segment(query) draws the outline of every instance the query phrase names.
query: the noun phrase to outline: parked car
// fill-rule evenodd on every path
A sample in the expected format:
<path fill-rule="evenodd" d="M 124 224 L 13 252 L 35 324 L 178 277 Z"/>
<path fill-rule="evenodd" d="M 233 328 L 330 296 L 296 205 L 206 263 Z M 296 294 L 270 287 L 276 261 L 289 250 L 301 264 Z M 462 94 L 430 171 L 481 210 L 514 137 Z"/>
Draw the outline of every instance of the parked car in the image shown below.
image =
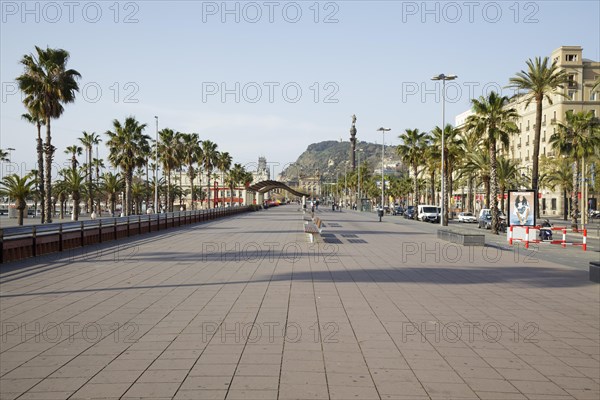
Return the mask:
<path fill-rule="evenodd" d="M 469 223 L 476 223 L 477 221 L 477 217 L 471 213 L 469 212 L 462 212 L 458 214 L 458 222 Z"/>
<path fill-rule="evenodd" d="M 402 207 L 398 206 L 397 206 L 393 208 L 392 213 L 394 215 L 403 215 L 404 213 L 404 209 Z"/>
<path fill-rule="evenodd" d="M 440 222 L 440 208 L 434 205 L 419 205 L 417 213 L 418 217 L 417 217 L 420 221 L 427 222 Z"/>
<path fill-rule="evenodd" d="M 478 228 L 492 229 L 491 228 L 492 217 L 491 214 L 490 209 L 481 209 L 478 220 Z M 502 211 L 498 210 L 499 223 L 499 227 L 500 231 L 506 231 L 506 215 Z"/>
<path fill-rule="evenodd" d="M 408 206 L 404 212 L 403 216 L 404 216 L 405 219 L 413 219 L 414 217 L 414 210 L 415 212 L 414 206 Z"/>

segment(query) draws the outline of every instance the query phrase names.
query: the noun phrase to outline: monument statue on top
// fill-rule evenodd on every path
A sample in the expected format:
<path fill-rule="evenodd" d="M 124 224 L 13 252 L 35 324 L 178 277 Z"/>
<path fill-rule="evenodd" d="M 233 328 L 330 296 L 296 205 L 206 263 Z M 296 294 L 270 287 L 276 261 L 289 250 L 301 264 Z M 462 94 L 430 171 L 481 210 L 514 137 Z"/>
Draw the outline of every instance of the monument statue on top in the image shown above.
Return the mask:
<path fill-rule="evenodd" d="M 352 115 L 352 126 L 350 130 L 351 154 L 352 167 L 352 171 L 355 171 L 356 167 L 355 151 L 356 149 L 356 135 L 357 131 L 355 126 L 356 120 L 356 115 Z"/>

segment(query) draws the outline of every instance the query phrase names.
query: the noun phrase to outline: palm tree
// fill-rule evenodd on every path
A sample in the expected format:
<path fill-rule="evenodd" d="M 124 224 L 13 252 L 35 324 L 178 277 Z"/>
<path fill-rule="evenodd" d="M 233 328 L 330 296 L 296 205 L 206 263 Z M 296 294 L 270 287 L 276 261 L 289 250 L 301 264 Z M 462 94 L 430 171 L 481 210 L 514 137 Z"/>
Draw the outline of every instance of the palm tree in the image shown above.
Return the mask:
<path fill-rule="evenodd" d="M 549 143 L 559 154 L 570 158 L 573 162 L 573 186 L 571 203 L 572 228 L 577 229 L 578 198 L 579 184 L 578 174 L 579 172 L 579 159 L 584 159 L 594 154 L 600 146 L 600 121 L 594 115 L 592 111 L 586 112 L 581 111 L 576 113 L 569 111 L 566 114 L 566 119 L 565 123 L 559 122 L 557 132 L 550 137 Z"/>
<path fill-rule="evenodd" d="M 55 148 L 51 142 L 51 119 L 58 119 L 64 111 L 63 104 L 73 103 L 75 99 L 75 92 L 80 91 L 76 80 L 82 77 L 75 69 L 67 69 L 69 54 L 66 50 L 48 48 L 44 50 L 36 46 L 35 48 L 36 54 L 24 55 L 21 62 L 25 70 L 23 74 L 16 78 L 20 89 L 25 94 L 24 103 L 27 109 L 40 111 L 38 116 L 45 120 L 46 130 L 46 140 L 44 145 L 45 159 L 45 179 L 46 223 L 52 222 L 53 207 L 52 202 L 52 165 Z"/>
<path fill-rule="evenodd" d="M 2 149 L 0 149 L 0 162 L 10 162 L 9 153 L 10 152 L 5 151 Z"/>
<path fill-rule="evenodd" d="M 64 152 L 66 154 L 71 154 L 71 168 L 72 170 L 76 170 L 79 163 L 76 157 L 81 155 L 83 150 L 82 148 L 76 145 L 72 145 L 67 147 Z"/>
<path fill-rule="evenodd" d="M 105 168 L 104 161 L 103 159 L 93 158 L 92 162 L 92 166 L 95 167 L 96 174 L 95 177 L 95 184 L 92 185 L 96 187 L 97 189 L 99 185 L 100 173 L 100 168 Z M 98 198 L 96 202 L 96 211 L 98 216 L 101 216 L 102 210 L 101 203 L 101 199 L 99 195 Z"/>
<path fill-rule="evenodd" d="M 87 177 L 88 205 L 88 209 L 90 214 L 94 208 L 94 199 L 92 187 L 92 165 L 92 150 L 93 146 L 99 144 L 101 141 L 100 136 L 94 132 L 90 133 L 83 131 L 83 136 L 78 139 L 83 146 L 85 147 L 86 151 Z"/>
<path fill-rule="evenodd" d="M 221 172 L 221 181 L 224 187 L 225 185 L 225 181 L 224 177 L 225 175 L 231 167 L 232 159 L 231 155 L 227 152 L 219 152 L 217 158 L 216 166 Z M 225 200 L 223 195 L 223 201 L 222 199 L 223 207 L 225 204 Z M 214 195 L 217 196 L 217 194 Z"/>
<path fill-rule="evenodd" d="M 29 112 L 30 113 L 22 114 L 22 119 L 36 126 L 37 132 L 37 147 L 36 145 L 38 167 L 37 171 L 38 175 L 37 182 L 41 207 L 41 222 L 45 224 L 45 217 L 46 213 L 45 204 L 44 177 L 44 167 L 43 163 L 44 155 L 43 143 L 41 133 L 41 126 L 46 124 L 42 116 L 42 109 L 39 100 L 37 102 L 33 102 L 30 107 Z"/>
<path fill-rule="evenodd" d="M 436 172 L 440 170 L 441 154 L 440 150 L 437 146 L 433 145 L 425 148 L 425 160 L 426 168 L 429 172 L 430 188 L 430 199 L 427 203 L 432 204 L 436 202 L 435 198 L 436 184 Z"/>
<path fill-rule="evenodd" d="M 477 188 L 482 183 L 484 187 L 484 197 L 485 203 L 482 208 L 490 208 L 490 169 L 489 152 L 485 149 L 479 149 L 477 152 L 468 154 L 466 163 L 463 167 L 464 172 L 465 172 L 471 176 L 480 178 L 477 184 Z"/>
<path fill-rule="evenodd" d="M 476 132 L 465 129 L 461 129 L 461 137 L 462 135 L 461 143 L 462 147 L 461 151 L 465 156 L 460 164 L 461 173 L 465 173 L 466 174 L 468 194 L 467 210 L 472 213 L 474 212 L 474 179 L 480 170 L 476 168 L 469 168 L 470 156 L 479 153 L 482 145 L 482 140 L 480 135 Z"/>
<path fill-rule="evenodd" d="M 493 91 L 486 98 L 482 96 L 478 99 L 472 100 L 474 114 L 468 117 L 466 123 L 467 127 L 479 133 L 484 136 L 484 142 L 489 151 L 490 169 L 490 206 L 492 218 L 492 233 L 498 234 L 498 208 L 497 204 L 498 186 L 497 161 L 496 156 L 498 140 L 507 148 L 510 134 L 519 131 L 514 121 L 519 116 L 514 108 L 507 108 L 506 106 L 509 101 L 508 97 L 499 95 Z"/>
<path fill-rule="evenodd" d="M 497 160 L 497 170 L 499 190 L 501 202 L 501 211 L 505 212 L 505 205 L 504 196 L 506 189 L 511 187 L 516 188 L 520 186 L 522 179 L 519 164 L 516 160 L 508 158 L 500 155 Z"/>
<path fill-rule="evenodd" d="M 81 174 L 79 170 L 66 168 L 58 173 L 63 177 L 62 182 L 66 191 L 72 196 L 73 204 L 73 220 L 76 221 L 78 220 L 80 213 L 80 209 L 81 193 L 84 189 L 85 185 L 85 177 Z"/>
<path fill-rule="evenodd" d="M 113 216 L 115 215 L 116 203 L 118 195 L 123 189 L 123 180 L 119 174 L 114 174 L 109 172 L 103 174 L 101 178 L 101 190 L 107 197 L 107 201 L 110 205 L 111 215 Z"/>
<path fill-rule="evenodd" d="M 172 206 L 174 197 L 172 195 L 171 174 L 172 170 L 176 167 L 179 161 L 178 158 L 178 147 L 176 134 L 172 129 L 166 128 L 159 131 L 159 157 L 163 167 L 167 180 L 166 203 L 166 207 L 167 211 L 172 211 Z"/>
<path fill-rule="evenodd" d="M 563 217 L 565 221 L 567 221 L 569 213 L 568 195 L 573 189 L 573 170 L 571 162 L 567 158 L 561 157 L 555 160 L 558 162 L 553 163 L 553 169 L 548 174 L 547 183 L 553 191 L 559 185 L 563 194 Z"/>
<path fill-rule="evenodd" d="M 0 194 L 15 199 L 15 204 L 18 211 L 18 225 L 23 225 L 24 210 L 27 206 L 26 200 L 30 197 L 35 186 L 35 182 L 29 174 L 23 177 L 16 174 L 4 176 L 0 184 L 3 187 L 0 190 Z"/>
<path fill-rule="evenodd" d="M 188 166 L 187 174 L 189 178 L 190 182 L 190 193 L 192 194 L 191 203 L 191 209 L 194 210 L 194 180 L 197 174 L 194 168 L 194 164 L 198 161 L 197 157 L 200 146 L 199 136 L 195 132 L 190 134 L 182 134 L 182 141 L 183 163 Z"/>
<path fill-rule="evenodd" d="M 537 57 L 533 60 L 530 59 L 526 62 L 528 69 L 527 71 L 522 70 L 509 80 L 510 84 L 509 87 L 526 91 L 525 108 L 534 100 L 536 104 L 536 122 L 534 126 L 534 145 L 532 157 L 533 162 L 532 171 L 532 190 L 539 191 L 539 153 L 542 123 L 543 100 L 545 99 L 550 105 L 553 104 L 552 99 L 552 94 L 563 94 L 558 92 L 557 89 L 562 89 L 564 84 L 568 81 L 568 75 L 566 71 L 559 68 L 555 59 L 550 66 L 548 57 L 541 58 Z M 539 218 L 539 202 L 536 195 L 535 200 L 535 215 Z"/>
<path fill-rule="evenodd" d="M 412 170 L 414 182 L 414 200 L 413 198 L 415 211 L 418 207 L 419 196 L 418 173 L 418 167 L 422 161 L 424 149 L 428 146 L 428 141 L 426 136 L 426 132 L 421 132 L 417 129 L 406 129 L 405 133 L 402 134 L 398 137 L 404 142 L 397 146 L 397 152 L 404 162 L 412 167 Z M 418 219 L 416 211 L 414 214 L 414 220 Z"/>
<path fill-rule="evenodd" d="M 445 193 L 443 195 L 443 204 L 442 208 L 444 215 L 444 226 L 448 226 L 448 207 L 449 199 L 452 195 L 452 173 L 459 159 L 462 155 L 461 146 L 462 148 L 462 139 L 460 135 L 460 131 L 449 124 L 447 124 L 444 129 L 444 178 Z M 442 130 L 438 125 L 432 130 L 433 142 L 441 147 Z"/>
<path fill-rule="evenodd" d="M 105 132 L 109 137 L 107 144 L 110 150 L 109 160 L 114 166 L 118 166 L 122 167 L 125 184 L 125 200 L 123 210 L 124 215 L 127 216 L 131 214 L 133 209 L 132 198 L 132 188 L 133 174 L 136 168 L 143 165 L 146 160 L 144 154 L 139 150 L 146 147 L 150 138 L 142 133 L 147 124 L 140 124 L 134 117 L 129 116 L 122 125 L 120 121 L 114 119 L 113 124 L 114 130 Z"/>
<path fill-rule="evenodd" d="M 214 169 L 217 162 L 218 153 L 216 144 L 208 140 L 204 140 L 202 143 L 202 152 L 203 158 L 201 161 L 207 177 L 207 208 L 211 209 L 210 205 L 211 199 L 210 193 L 211 187 L 211 177 Z"/>

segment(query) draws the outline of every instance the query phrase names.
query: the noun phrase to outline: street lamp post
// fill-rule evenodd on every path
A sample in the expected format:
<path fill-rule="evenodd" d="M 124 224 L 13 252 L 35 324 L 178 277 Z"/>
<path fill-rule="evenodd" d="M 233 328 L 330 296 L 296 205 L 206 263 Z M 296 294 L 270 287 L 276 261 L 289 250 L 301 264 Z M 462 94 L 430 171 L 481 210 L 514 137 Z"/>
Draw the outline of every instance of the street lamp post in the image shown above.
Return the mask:
<path fill-rule="evenodd" d="M 154 209 L 155 213 L 159 213 L 158 196 L 158 144 L 159 146 L 158 137 L 158 116 L 155 116 L 156 124 L 156 135 L 155 137 L 156 141 L 155 146 L 156 144 L 155 153 L 155 163 L 154 174 L 155 178 L 154 197 Z M 193 198 L 193 193 L 192 196 Z"/>
<path fill-rule="evenodd" d="M 360 159 L 360 153 L 363 152 L 363 149 L 358 149 L 354 150 L 358 153 L 358 167 L 357 171 L 358 175 L 357 179 L 358 181 L 358 192 L 357 207 L 358 207 L 362 208 L 362 204 L 361 187 L 361 181 L 360 164 L 361 166 Z"/>
<path fill-rule="evenodd" d="M 453 80 L 458 77 L 455 75 L 450 75 L 440 74 L 430 79 L 436 81 L 441 80 L 443 85 L 442 92 L 442 125 L 441 129 L 442 133 L 442 141 L 441 164 L 441 205 L 442 211 L 440 217 L 440 226 L 447 226 L 447 222 L 445 217 L 447 209 L 446 207 L 445 180 L 445 82 L 449 80 Z"/>
<path fill-rule="evenodd" d="M 380 127 L 380 128 L 376 130 L 382 132 L 382 156 L 381 175 L 382 179 L 381 184 L 381 208 L 383 213 L 384 207 L 384 187 L 385 183 L 384 176 L 384 154 L 385 150 L 384 137 L 385 132 L 389 131 L 392 129 L 390 128 L 386 128 Z"/>

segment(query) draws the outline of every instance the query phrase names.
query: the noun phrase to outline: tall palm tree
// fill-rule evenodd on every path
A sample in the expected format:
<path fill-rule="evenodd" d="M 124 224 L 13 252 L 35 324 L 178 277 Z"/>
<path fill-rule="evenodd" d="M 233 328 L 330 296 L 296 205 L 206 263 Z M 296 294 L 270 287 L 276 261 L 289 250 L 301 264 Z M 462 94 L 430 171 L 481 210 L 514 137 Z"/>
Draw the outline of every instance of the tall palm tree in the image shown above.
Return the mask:
<path fill-rule="evenodd" d="M 82 154 L 83 150 L 80 146 L 75 145 L 71 145 L 66 148 L 64 152 L 66 154 L 71 154 L 71 168 L 72 170 L 76 170 L 79 163 L 76 156 L 80 156 Z"/>
<path fill-rule="evenodd" d="M 487 149 L 479 148 L 476 152 L 468 154 L 466 163 L 463 167 L 464 171 L 471 176 L 478 177 L 480 182 L 477 183 L 477 187 L 482 183 L 484 187 L 484 204 L 481 208 L 490 208 L 490 168 L 489 153 Z"/>
<path fill-rule="evenodd" d="M 448 207 L 449 199 L 452 195 L 452 173 L 462 155 L 462 140 L 459 129 L 454 128 L 452 125 L 448 124 L 444 127 L 444 178 L 445 193 L 443 195 L 443 204 L 442 208 L 444 215 L 444 226 L 448 226 Z M 433 142 L 441 147 L 442 129 L 437 125 L 432 131 Z"/>
<path fill-rule="evenodd" d="M 426 148 L 424 153 L 426 162 L 425 160 L 426 168 L 429 172 L 430 188 L 430 199 L 427 203 L 432 204 L 436 202 L 435 198 L 436 184 L 436 172 L 440 170 L 441 155 L 441 151 L 437 146 L 433 145 Z"/>
<path fill-rule="evenodd" d="M 10 162 L 9 153 L 8 151 L 4 151 L 3 149 L 0 149 L 0 162 Z"/>
<path fill-rule="evenodd" d="M 109 160 L 114 166 L 118 166 L 122 168 L 125 184 L 125 202 L 123 210 L 125 216 L 131 215 L 133 207 L 131 190 L 132 188 L 133 174 L 136 168 L 143 165 L 146 160 L 140 149 L 146 147 L 150 138 L 142 133 L 147 124 L 141 124 L 133 117 L 131 116 L 126 118 L 123 124 L 119 121 L 115 119 L 113 122 L 113 131 L 107 131 L 106 134 L 109 138 L 107 144 L 110 150 Z"/>
<path fill-rule="evenodd" d="M 92 162 L 92 166 L 95 167 L 95 183 L 91 184 L 97 188 L 99 187 L 100 173 L 100 168 L 105 168 L 104 161 L 103 159 L 93 158 Z M 96 211 L 98 216 L 101 216 L 102 211 L 101 202 L 101 197 L 99 194 L 98 197 L 96 201 Z"/>
<path fill-rule="evenodd" d="M 103 174 L 101 178 L 101 190 L 107 197 L 107 201 L 110 205 L 111 215 L 113 216 L 115 215 L 116 203 L 118 195 L 123 189 L 123 180 L 119 174 L 114 174 L 109 172 Z"/>
<path fill-rule="evenodd" d="M 579 172 L 579 159 L 584 159 L 594 154 L 600 146 L 600 122 L 594 115 L 592 111 L 586 112 L 581 111 L 576 113 L 568 111 L 565 117 L 566 121 L 557 123 L 558 129 L 550 138 L 549 143 L 559 154 L 570 158 L 573 162 L 573 186 L 571 202 L 571 206 L 572 228 L 577 229 L 578 198 L 579 184 L 578 174 Z"/>
<path fill-rule="evenodd" d="M 553 104 L 552 99 L 552 94 L 560 94 L 564 96 L 563 92 L 558 92 L 568 80 L 568 75 L 566 71 L 559 68 L 556 59 L 550 65 L 548 57 L 541 58 L 537 56 L 534 60 L 530 59 L 526 62 L 527 66 L 527 71 L 522 70 L 509 80 L 510 84 L 509 87 L 526 91 L 525 98 L 525 108 L 533 101 L 535 101 L 536 107 L 536 122 L 534 126 L 534 134 L 532 161 L 533 160 L 531 181 L 532 189 L 538 191 L 539 189 L 539 153 L 542 123 L 543 100 L 546 100 L 550 105 Z M 536 195 L 535 202 L 535 211 L 536 217 L 539 217 L 539 202 Z"/>
<path fill-rule="evenodd" d="M 191 209 L 194 210 L 194 193 L 194 180 L 197 174 L 195 170 L 194 165 L 197 161 L 198 150 L 200 147 L 200 143 L 198 134 L 194 133 L 188 134 L 182 134 L 182 143 L 183 163 L 188 166 L 187 172 L 190 182 L 190 192 L 192 196 L 191 201 Z"/>
<path fill-rule="evenodd" d="M 45 160 L 45 183 L 44 181 L 46 208 L 46 223 L 52 222 L 53 207 L 52 202 L 52 165 L 55 148 L 51 142 L 51 119 L 58 119 L 64 111 L 63 104 L 75 102 L 75 93 L 80 90 L 77 81 L 82 75 L 74 69 L 67 69 L 69 54 L 66 50 L 46 48 L 46 50 L 35 46 L 35 54 L 24 55 L 20 62 L 24 67 L 24 73 L 16 78 L 20 89 L 25 94 L 24 103 L 27 109 L 40 111 L 38 116 L 44 119 L 46 127 L 46 140 L 44 144 Z"/>
<path fill-rule="evenodd" d="M 572 164 L 567 157 L 559 157 L 553 165 L 554 168 L 549 172 L 547 180 L 549 186 L 553 191 L 558 186 L 560 186 L 563 196 L 563 217 L 564 221 L 568 221 L 569 211 L 568 195 L 573 189 L 573 171 Z"/>
<path fill-rule="evenodd" d="M 172 129 L 164 128 L 159 133 L 159 157 L 161 164 L 162 162 L 163 169 L 167 179 L 166 206 L 167 211 L 172 211 L 172 206 L 174 199 L 172 192 L 171 177 L 173 169 L 175 169 L 179 161 L 178 158 L 178 150 L 177 135 Z"/>
<path fill-rule="evenodd" d="M 510 135 L 518 131 L 515 121 L 518 115 L 515 109 L 506 107 L 509 101 L 508 97 L 498 95 L 496 92 L 492 91 L 487 98 L 482 96 L 478 99 L 472 100 L 474 114 L 468 117 L 466 123 L 468 129 L 472 129 L 484 136 L 484 142 L 489 151 L 490 169 L 490 206 L 492 218 L 492 233 L 498 234 L 498 208 L 497 204 L 498 186 L 497 161 L 496 155 L 497 149 L 497 142 L 499 141 L 507 148 Z"/>
<path fill-rule="evenodd" d="M 18 174 L 13 174 L 2 177 L 4 178 L 0 182 L 0 194 L 15 199 L 15 205 L 18 211 L 18 225 L 23 225 L 24 211 L 27 206 L 26 201 L 31 195 L 36 183 L 29 174 L 21 178 Z"/>
<path fill-rule="evenodd" d="M 418 172 L 418 167 L 422 161 L 424 149 L 428 146 L 427 136 L 426 132 L 421 132 L 417 129 L 406 129 L 405 133 L 401 134 L 399 137 L 403 143 L 397 146 L 397 152 L 398 154 L 406 164 L 411 166 L 414 180 L 414 186 L 413 190 L 414 194 L 414 207 L 416 211 L 418 205 L 419 197 Z M 415 211 L 414 215 L 414 219 L 417 220 L 417 214 Z"/>
<path fill-rule="evenodd" d="M 225 175 L 231 167 L 232 159 L 231 155 L 227 152 L 220 152 L 217 157 L 217 161 L 216 166 L 221 172 L 221 182 L 225 188 L 225 181 L 224 177 Z M 224 206 L 226 202 L 223 195 L 222 205 Z"/>
<path fill-rule="evenodd" d="M 517 188 L 521 186 L 522 180 L 519 164 L 516 160 L 508 158 L 500 155 L 497 160 L 497 170 L 499 191 L 501 202 L 501 211 L 505 212 L 505 206 L 504 195 L 507 188 Z"/>
<path fill-rule="evenodd" d="M 73 220 L 76 221 L 78 220 L 80 213 L 80 209 L 81 193 L 85 187 L 85 177 L 79 170 L 66 168 L 58 173 L 63 177 L 62 182 L 66 191 L 72 196 L 73 204 Z"/>
<path fill-rule="evenodd" d="M 94 132 L 90 133 L 83 131 L 83 136 L 78 139 L 81 144 L 85 147 L 86 151 L 87 176 L 88 208 L 90 214 L 94 208 L 94 198 L 92 184 L 92 176 L 93 178 L 92 169 L 93 164 L 92 161 L 92 152 L 93 146 L 99 144 L 101 141 L 100 136 Z"/>
<path fill-rule="evenodd" d="M 208 140 L 203 140 L 202 143 L 202 153 L 203 157 L 201 161 L 207 177 L 207 208 L 211 208 L 210 204 L 211 200 L 210 189 L 211 191 L 211 178 L 214 169 L 217 162 L 218 153 L 216 144 Z"/>
<path fill-rule="evenodd" d="M 43 142 L 41 134 L 41 127 L 46 124 L 42 116 L 42 112 L 41 103 L 38 98 L 37 102 L 32 102 L 28 113 L 22 115 L 22 119 L 36 126 L 37 132 L 37 143 L 36 147 L 37 155 L 37 170 L 38 176 L 37 181 L 39 196 L 41 204 L 41 222 L 44 223 L 46 218 L 44 182 L 44 163 L 43 165 L 44 155 Z"/>
<path fill-rule="evenodd" d="M 475 177 L 480 170 L 476 168 L 469 168 L 470 156 L 478 153 L 482 145 L 482 138 L 478 133 L 471 130 L 461 129 L 461 136 L 462 152 L 465 156 L 460 163 L 461 172 L 466 174 L 468 194 L 467 208 L 469 212 L 474 213 L 474 181 Z"/>

